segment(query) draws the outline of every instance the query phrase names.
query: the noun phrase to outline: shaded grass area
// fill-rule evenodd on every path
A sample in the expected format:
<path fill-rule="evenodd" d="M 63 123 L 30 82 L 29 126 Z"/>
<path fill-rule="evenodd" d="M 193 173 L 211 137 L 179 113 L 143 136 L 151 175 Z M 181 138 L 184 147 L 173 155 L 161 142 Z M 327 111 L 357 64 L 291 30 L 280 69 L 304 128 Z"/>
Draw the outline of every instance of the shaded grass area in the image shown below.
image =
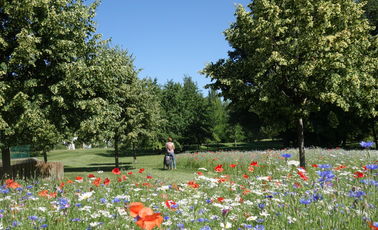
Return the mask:
<path fill-rule="evenodd" d="M 48 161 L 53 162 L 58 161 L 64 164 L 65 177 L 71 179 L 77 176 L 86 176 L 90 173 L 96 173 L 100 171 L 105 176 L 111 176 L 111 172 L 115 165 L 113 149 L 107 148 L 109 149 L 89 149 L 67 150 L 56 150 L 48 153 Z M 182 183 L 195 177 L 192 169 L 187 169 L 180 167 L 180 163 L 178 162 L 178 170 L 167 170 L 163 169 L 163 155 L 143 155 L 141 156 L 137 156 L 137 160 L 135 163 L 132 156 L 123 156 L 119 157 L 120 168 L 123 172 L 128 171 L 132 171 L 133 173 L 137 173 L 139 169 L 144 168 L 147 174 L 157 179 L 167 181 L 173 183 Z M 40 156 L 39 160 L 44 160 Z"/>

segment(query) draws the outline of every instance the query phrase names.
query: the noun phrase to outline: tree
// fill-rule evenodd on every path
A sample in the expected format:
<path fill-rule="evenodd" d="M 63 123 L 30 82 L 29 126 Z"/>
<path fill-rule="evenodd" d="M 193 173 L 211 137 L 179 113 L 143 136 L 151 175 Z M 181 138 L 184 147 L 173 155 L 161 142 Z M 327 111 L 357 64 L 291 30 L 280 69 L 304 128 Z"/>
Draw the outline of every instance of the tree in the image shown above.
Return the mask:
<path fill-rule="evenodd" d="M 80 0 L 40 1 L 35 0 L 27 1 L 23 0 L 17 1 L 5 0 L 0 2 L 0 105 L 0 140 L 2 151 L 3 168 L 10 174 L 10 161 L 9 146 L 25 143 L 39 145 L 46 152 L 48 146 L 55 143 L 69 132 L 78 128 L 82 120 L 90 116 L 86 111 L 95 110 L 95 105 L 101 103 L 90 86 L 94 78 L 87 64 L 95 50 L 100 36 L 94 34 L 95 30 L 93 19 L 97 2 L 87 6 Z"/>
<path fill-rule="evenodd" d="M 215 90 L 210 90 L 207 97 L 209 110 L 210 112 L 210 121 L 212 122 L 211 126 L 213 127 L 211 132 L 212 134 L 212 140 L 216 142 L 224 142 L 229 138 L 227 137 L 228 121 L 229 117 L 227 109 L 227 104 L 223 101 L 221 99 L 218 95 Z"/>
<path fill-rule="evenodd" d="M 133 62 L 133 58 L 125 51 L 118 48 L 111 48 L 104 45 L 91 60 L 92 69 L 96 70 L 94 74 L 102 76 L 94 82 L 92 88 L 103 101 L 102 110 L 96 110 L 91 118 L 84 121 L 79 131 L 81 138 L 88 139 L 94 139 L 111 140 L 114 146 L 115 167 L 119 167 L 119 145 L 124 142 L 133 146 L 139 143 L 141 138 L 153 138 L 157 135 L 157 131 L 160 127 L 162 121 L 161 117 L 160 104 L 159 98 L 154 96 L 153 91 L 154 83 L 148 80 L 139 80 L 137 77 L 138 72 L 135 68 Z"/>
<path fill-rule="evenodd" d="M 203 96 L 199 91 L 197 86 L 190 77 L 185 77 L 182 90 L 181 95 L 183 105 L 182 110 L 182 115 L 184 119 L 185 124 L 183 133 L 184 141 L 188 144 L 194 143 L 199 145 L 204 142 L 206 138 L 211 138 L 212 122 L 210 119 L 210 112 L 208 104 L 206 100 Z"/>
<path fill-rule="evenodd" d="M 370 102 L 368 106 L 362 105 L 368 100 L 376 101 L 377 95 L 376 88 L 378 83 L 372 74 L 374 68 L 372 59 L 367 55 L 372 47 L 372 43 L 369 37 L 370 26 L 363 16 L 362 6 L 351 0 L 316 1 L 290 0 L 283 1 L 263 0 L 256 0 L 249 4 L 250 12 L 239 6 L 236 11 L 236 21 L 225 33 L 226 38 L 233 49 L 226 60 L 222 59 L 206 66 L 203 72 L 214 80 L 210 87 L 222 90 L 222 96 L 238 103 L 246 103 L 251 105 L 251 109 L 261 116 L 272 115 L 290 118 L 297 123 L 297 130 L 300 165 L 305 168 L 304 137 L 304 121 L 312 111 L 317 111 L 321 102 L 333 104 L 345 110 L 352 108 L 360 108 L 372 114 L 377 115 L 375 109 Z"/>

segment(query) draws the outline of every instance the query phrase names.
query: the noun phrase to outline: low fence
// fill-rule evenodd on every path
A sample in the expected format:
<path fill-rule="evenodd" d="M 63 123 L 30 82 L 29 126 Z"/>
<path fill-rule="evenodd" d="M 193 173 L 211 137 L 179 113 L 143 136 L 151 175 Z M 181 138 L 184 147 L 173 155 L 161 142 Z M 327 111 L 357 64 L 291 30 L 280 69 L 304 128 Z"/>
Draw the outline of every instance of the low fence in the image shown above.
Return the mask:
<path fill-rule="evenodd" d="M 15 179 L 23 179 L 42 178 L 55 179 L 59 180 L 64 178 L 64 167 L 63 163 L 59 162 L 46 162 L 40 161 L 34 158 L 28 158 L 26 159 L 22 159 L 12 160 L 11 171 L 11 175 L 7 176 L 6 175 L 6 179 L 10 178 Z M 0 161 L 0 180 L 5 178 L 5 173 L 2 166 L 2 164 Z"/>

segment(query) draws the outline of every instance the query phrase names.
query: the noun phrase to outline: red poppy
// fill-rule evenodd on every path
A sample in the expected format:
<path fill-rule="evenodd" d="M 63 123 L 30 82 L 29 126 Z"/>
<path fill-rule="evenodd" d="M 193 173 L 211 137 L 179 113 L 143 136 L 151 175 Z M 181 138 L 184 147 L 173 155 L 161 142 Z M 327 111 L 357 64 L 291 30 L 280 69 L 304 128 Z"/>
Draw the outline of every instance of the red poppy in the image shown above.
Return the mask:
<path fill-rule="evenodd" d="M 142 203 L 138 202 L 134 202 L 129 205 L 129 207 L 130 215 L 133 217 L 137 217 L 137 221 L 136 224 L 143 229 L 147 230 L 151 230 L 156 227 L 160 227 L 161 223 L 163 222 L 163 218 L 160 213 L 154 213 L 152 209 L 144 206 Z"/>
<path fill-rule="evenodd" d="M 373 225 L 373 223 L 372 222 L 368 222 L 369 226 L 369 228 L 370 228 L 374 230 L 378 230 L 378 227 Z"/>
<path fill-rule="evenodd" d="M 101 183 L 101 178 L 97 178 L 93 181 L 92 185 L 93 184 L 98 187 Z"/>
<path fill-rule="evenodd" d="M 313 164 L 310 166 L 317 168 L 319 166 L 317 164 Z"/>
<path fill-rule="evenodd" d="M 163 218 L 160 213 L 153 213 L 152 209 L 148 208 L 143 208 L 140 212 L 140 217 L 136 223 L 137 225 L 143 229 L 147 230 L 151 230 L 157 226 L 157 227 L 161 227 L 160 226 L 163 221 Z M 148 209 L 152 211 L 145 211 L 143 210 Z M 152 214 L 148 214 L 152 212 Z"/>
<path fill-rule="evenodd" d="M 247 179 L 250 177 L 246 174 L 244 174 L 243 177 Z"/>
<path fill-rule="evenodd" d="M 78 175 L 75 179 L 75 181 L 80 182 L 84 181 L 83 180 L 83 177 L 79 176 Z"/>
<path fill-rule="evenodd" d="M 335 170 L 340 170 L 346 168 L 346 166 L 345 165 L 341 165 L 337 167 L 336 166 Z"/>
<path fill-rule="evenodd" d="M 177 203 L 172 200 L 166 200 L 165 203 L 166 206 L 171 209 L 176 209 L 171 206 L 173 206 L 177 205 L 175 204 Z"/>
<path fill-rule="evenodd" d="M 127 207 L 129 207 L 130 215 L 133 217 L 139 216 L 138 215 L 140 211 L 144 206 L 143 203 L 137 202 L 133 202 Z"/>
<path fill-rule="evenodd" d="M 254 167 L 253 166 L 249 166 L 248 169 L 248 171 L 253 172 L 254 171 Z"/>
<path fill-rule="evenodd" d="M 302 171 L 298 171 L 297 173 L 303 180 L 307 181 L 309 178 L 304 174 L 306 173 Z"/>
<path fill-rule="evenodd" d="M 218 197 L 217 199 L 221 204 L 223 202 L 225 198 L 221 197 Z"/>
<path fill-rule="evenodd" d="M 131 175 L 134 173 L 131 171 L 126 174 Z"/>
<path fill-rule="evenodd" d="M 119 168 L 114 168 L 112 171 L 113 174 L 117 175 L 121 174 L 121 172 Z"/>
<path fill-rule="evenodd" d="M 224 165 L 218 165 L 213 169 L 217 172 L 223 172 L 224 171 L 223 166 Z"/>
<path fill-rule="evenodd" d="M 111 184 L 110 183 L 110 179 L 106 178 L 105 177 L 104 184 L 105 185 Z"/>
<path fill-rule="evenodd" d="M 67 180 L 67 184 L 74 183 L 72 180 Z"/>
<path fill-rule="evenodd" d="M 122 180 L 126 180 L 127 179 L 126 175 L 122 175 Z"/>
<path fill-rule="evenodd" d="M 188 186 L 189 186 L 193 188 L 199 188 L 199 184 L 198 184 L 194 181 L 190 181 L 188 182 Z"/>
<path fill-rule="evenodd" d="M 7 180 L 6 181 L 6 187 L 9 188 L 13 188 L 13 189 L 21 187 L 21 185 L 14 181 L 15 180 L 9 179 Z"/>
<path fill-rule="evenodd" d="M 140 170 L 139 168 L 139 173 L 144 173 L 142 172 L 146 169 L 142 168 Z"/>
<path fill-rule="evenodd" d="M 256 161 L 252 161 L 250 164 L 250 166 L 258 166 L 258 162 Z"/>
<path fill-rule="evenodd" d="M 238 165 L 234 164 L 231 164 L 229 166 L 232 168 L 234 168 Z"/>
<path fill-rule="evenodd" d="M 201 172 L 197 172 L 197 176 L 198 175 L 202 176 L 204 174 Z"/>
<path fill-rule="evenodd" d="M 150 179 L 154 178 L 153 177 L 149 175 L 145 178 Z"/>
<path fill-rule="evenodd" d="M 95 178 L 95 175 L 93 174 L 88 174 L 88 178 Z"/>
<path fill-rule="evenodd" d="M 117 176 L 117 181 L 120 182 L 122 182 L 122 178 L 118 177 Z"/>
<path fill-rule="evenodd" d="M 361 172 L 358 172 L 358 171 L 354 173 L 354 177 L 357 178 L 362 178 L 366 176 Z"/>

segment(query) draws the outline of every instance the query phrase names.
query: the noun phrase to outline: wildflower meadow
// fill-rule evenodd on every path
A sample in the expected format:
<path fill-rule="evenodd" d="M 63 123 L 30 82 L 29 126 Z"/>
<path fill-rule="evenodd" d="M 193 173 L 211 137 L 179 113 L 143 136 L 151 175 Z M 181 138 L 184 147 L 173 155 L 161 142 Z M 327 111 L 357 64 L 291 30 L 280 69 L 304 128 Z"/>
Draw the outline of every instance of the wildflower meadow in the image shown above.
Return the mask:
<path fill-rule="evenodd" d="M 5 180 L 0 189 L 0 229 L 169 229 L 173 230 L 194 229 L 202 230 L 217 229 L 378 229 L 378 197 L 377 188 L 378 162 L 377 151 L 356 151 L 313 149 L 307 151 L 308 165 L 305 169 L 298 167 L 296 150 L 289 149 L 280 151 L 216 152 L 206 152 L 182 154 L 177 155 L 178 167 L 187 169 L 192 179 L 178 183 L 172 183 L 150 174 L 148 168 L 136 168 L 128 171 L 114 167 L 111 174 L 100 172 L 89 173 L 84 176 L 75 176 L 61 181 L 39 180 Z"/>

